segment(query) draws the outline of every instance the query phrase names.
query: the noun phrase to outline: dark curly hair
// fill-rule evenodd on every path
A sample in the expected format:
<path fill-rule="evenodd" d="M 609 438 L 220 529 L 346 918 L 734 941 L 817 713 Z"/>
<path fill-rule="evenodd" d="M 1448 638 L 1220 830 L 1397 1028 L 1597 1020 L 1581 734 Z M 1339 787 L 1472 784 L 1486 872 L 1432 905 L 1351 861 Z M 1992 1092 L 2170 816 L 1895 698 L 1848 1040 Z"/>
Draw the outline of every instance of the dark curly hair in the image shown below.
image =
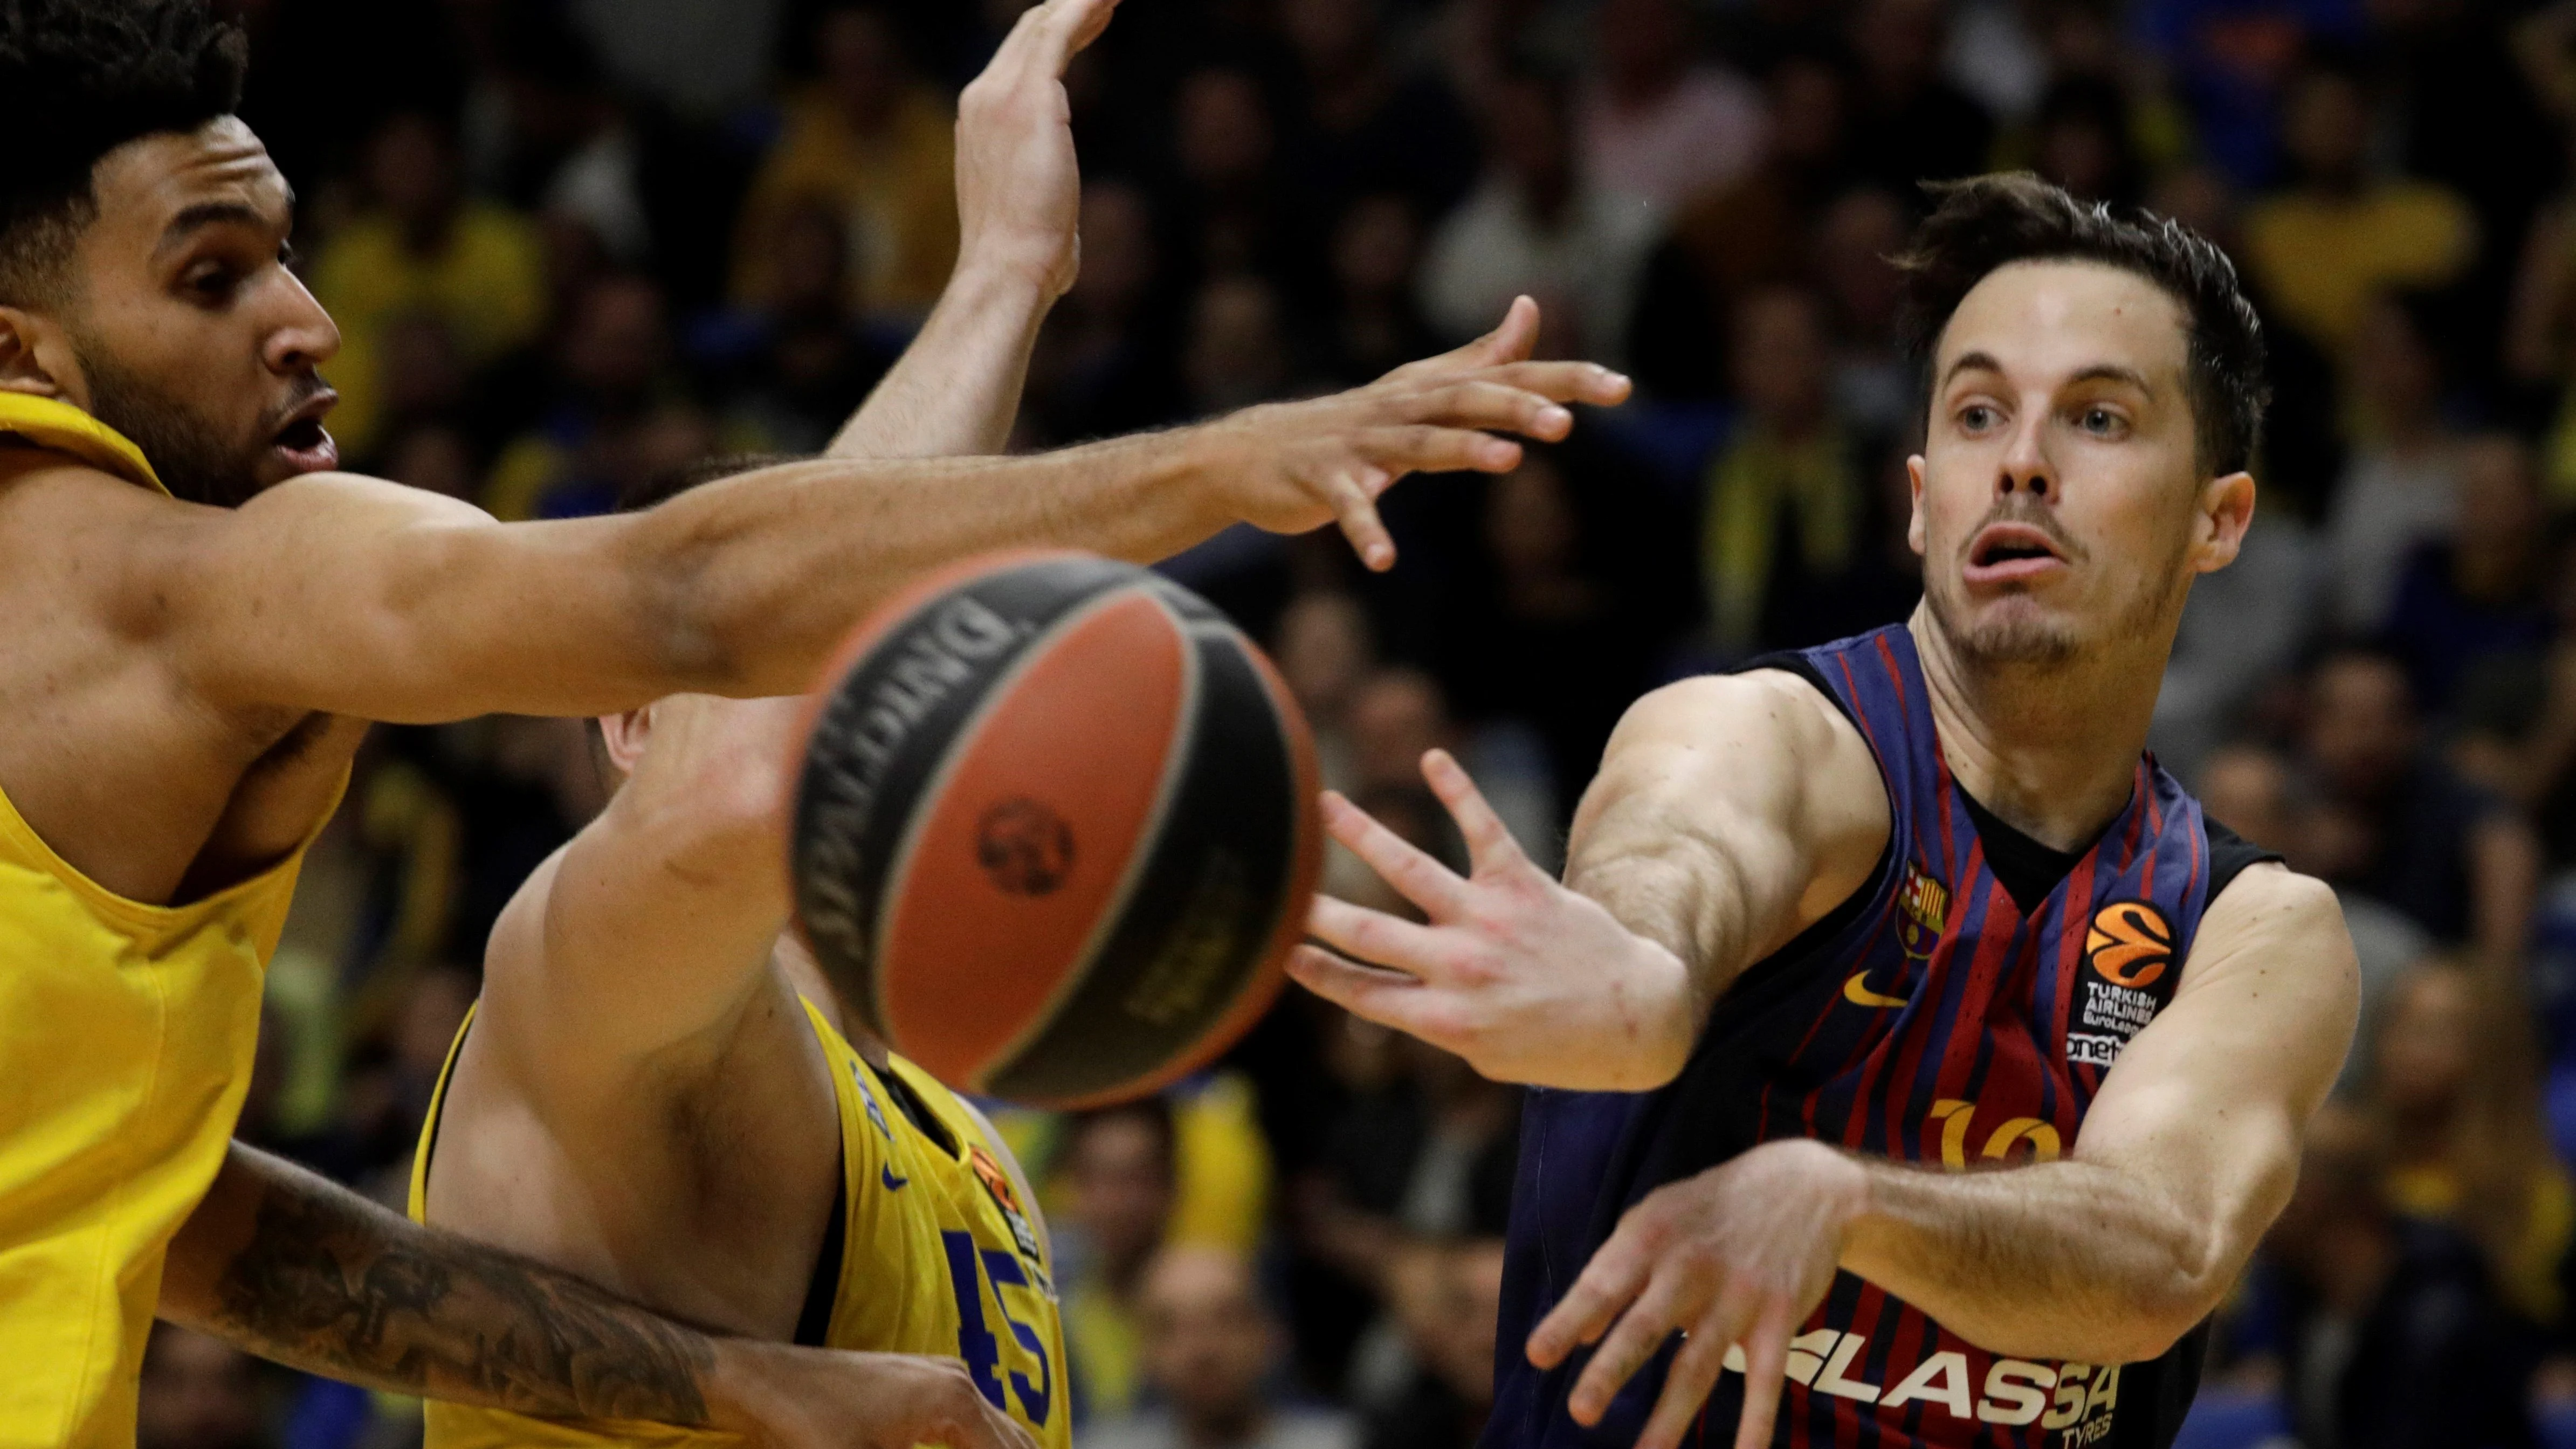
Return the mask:
<path fill-rule="evenodd" d="M 0 0 L 0 136 L 8 137 L 8 160 L 0 169 L 0 303 L 42 302 L 59 297 L 60 270 L 80 232 L 95 218 L 94 171 L 101 158 L 144 135 L 193 129 L 237 108 L 246 68 L 246 42 L 238 27 L 215 17 L 204 0 Z"/>
<path fill-rule="evenodd" d="M 1917 229 L 1907 251 L 1893 259 L 1905 277 L 1908 335 L 1929 389 L 1931 360 L 1943 330 L 1965 296 L 1991 272 L 2018 261 L 2088 260 L 2137 274 L 2173 297 L 2186 313 L 2190 399 L 2200 464 L 2210 477 L 2250 468 L 2269 398 L 2265 345 L 2257 313 L 2241 289 L 2236 268 L 2222 249 L 2178 222 L 2140 209 L 2086 203 L 2025 172 L 1930 185 L 1936 207 Z"/>

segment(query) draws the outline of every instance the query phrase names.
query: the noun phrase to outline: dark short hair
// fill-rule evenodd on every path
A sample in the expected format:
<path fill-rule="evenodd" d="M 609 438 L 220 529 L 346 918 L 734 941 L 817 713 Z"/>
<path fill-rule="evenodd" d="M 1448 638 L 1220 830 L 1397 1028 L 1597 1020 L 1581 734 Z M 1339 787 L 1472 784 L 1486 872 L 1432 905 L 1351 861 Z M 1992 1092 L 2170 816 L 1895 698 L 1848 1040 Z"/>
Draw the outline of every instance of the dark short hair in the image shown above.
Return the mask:
<path fill-rule="evenodd" d="M 2186 314 L 2190 401 L 2200 464 L 2210 477 L 2248 469 L 2259 444 L 2268 399 L 2265 345 L 2258 316 L 2242 290 L 2235 266 L 2221 248 L 2177 221 L 2139 209 L 2086 203 L 2026 172 L 1928 185 L 1935 206 L 1896 263 L 1905 276 L 1909 336 L 1927 382 L 1939 337 L 1965 296 L 1990 273 L 2015 262 L 2065 260 L 2095 262 L 2139 275 L 2172 297 Z"/>
<path fill-rule="evenodd" d="M 0 169 L 0 304 L 58 299 L 59 271 L 81 232 L 95 217 L 94 171 L 102 158 L 130 141 L 159 133 L 190 131 L 237 108 L 246 68 L 246 44 L 239 27 L 215 17 L 205 0 L 0 0 L 0 136 L 7 137 L 7 162 Z"/>

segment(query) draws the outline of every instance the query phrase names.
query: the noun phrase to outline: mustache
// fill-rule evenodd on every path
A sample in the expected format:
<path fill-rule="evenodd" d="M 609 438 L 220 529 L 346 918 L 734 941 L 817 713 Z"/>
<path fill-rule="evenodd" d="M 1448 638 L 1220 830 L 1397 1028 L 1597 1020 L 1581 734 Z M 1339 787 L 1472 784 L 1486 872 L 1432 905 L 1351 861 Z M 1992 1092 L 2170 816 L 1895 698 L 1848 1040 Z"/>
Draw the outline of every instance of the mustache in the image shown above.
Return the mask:
<path fill-rule="evenodd" d="M 1979 537 L 1991 526 L 2007 523 L 2027 526 L 2044 534 L 2068 563 L 2081 563 L 2089 557 L 2089 552 L 2069 534 L 2051 509 L 2030 495 L 2018 491 L 1998 501 L 1979 522 L 1966 533 L 1958 551 L 1962 563 L 1966 562 Z"/>
<path fill-rule="evenodd" d="M 316 397 L 332 390 L 318 373 L 307 372 L 297 381 L 287 397 L 264 413 L 261 419 L 258 435 L 263 441 L 274 437 L 286 424 L 288 418 L 307 405 Z"/>

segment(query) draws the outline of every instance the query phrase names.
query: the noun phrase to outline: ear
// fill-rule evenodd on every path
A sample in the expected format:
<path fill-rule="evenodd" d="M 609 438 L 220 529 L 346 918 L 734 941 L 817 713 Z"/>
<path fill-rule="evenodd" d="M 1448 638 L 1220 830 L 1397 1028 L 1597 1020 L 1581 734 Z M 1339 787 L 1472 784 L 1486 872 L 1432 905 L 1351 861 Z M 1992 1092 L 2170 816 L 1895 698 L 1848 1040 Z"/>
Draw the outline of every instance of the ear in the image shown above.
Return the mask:
<path fill-rule="evenodd" d="M 2226 567 L 2236 560 L 2255 512 L 2258 487 L 2250 473 L 2240 471 L 2213 479 L 2203 487 L 2194 524 L 2194 570 L 2206 574 Z"/>
<path fill-rule="evenodd" d="M 24 308 L 0 306 L 0 389 L 83 404 L 86 400 L 69 392 L 56 373 L 57 366 L 69 357 L 59 326 Z"/>
<path fill-rule="evenodd" d="M 611 762 L 621 775 L 631 776 L 639 764 L 648 745 L 655 705 L 649 705 L 621 714 L 599 716 L 598 721 L 605 749 Z"/>
<path fill-rule="evenodd" d="M 1923 504 L 1926 472 L 1926 460 L 1922 454 L 1908 456 L 1906 463 L 1909 485 L 1911 512 L 1907 537 L 1911 549 L 1919 556 L 1925 556 L 1927 547 L 1927 530 Z"/>

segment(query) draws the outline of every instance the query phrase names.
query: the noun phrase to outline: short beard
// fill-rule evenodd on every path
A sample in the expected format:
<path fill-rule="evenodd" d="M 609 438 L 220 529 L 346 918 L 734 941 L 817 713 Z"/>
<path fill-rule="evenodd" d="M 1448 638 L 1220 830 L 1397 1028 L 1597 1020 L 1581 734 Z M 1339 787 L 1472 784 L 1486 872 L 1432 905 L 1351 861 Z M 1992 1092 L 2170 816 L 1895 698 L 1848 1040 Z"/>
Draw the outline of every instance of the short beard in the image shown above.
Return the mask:
<path fill-rule="evenodd" d="M 2069 620 L 2048 618 L 1997 620 L 1969 628 L 1960 617 L 1964 610 L 1949 588 L 1926 581 L 1925 597 L 1936 623 L 1954 654 L 1964 663 L 1977 668 L 2005 667 L 2044 672 L 2063 670 L 2089 652 L 2149 639 L 2164 631 L 2191 583 L 2180 567 L 2187 539 L 2180 541 L 2165 566 L 2143 577 L 2136 591 L 2118 607 L 2108 629 L 2098 638 L 2086 639 Z M 2071 552 L 2077 547 L 2054 528 L 2048 530 Z M 2032 519 L 2037 526 L 2048 526 L 2045 520 Z"/>
<path fill-rule="evenodd" d="M 96 340 L 74 334 L 75 348 L 89 384 L 91 415 L 138 446 L 171 496 L 184 501 L 228 508 L 240 506 L 262 490 L 256 474 L 257 454 L 245 459 L 224 445 L 219 433 L 184 405 L 120 364 Z"/>

